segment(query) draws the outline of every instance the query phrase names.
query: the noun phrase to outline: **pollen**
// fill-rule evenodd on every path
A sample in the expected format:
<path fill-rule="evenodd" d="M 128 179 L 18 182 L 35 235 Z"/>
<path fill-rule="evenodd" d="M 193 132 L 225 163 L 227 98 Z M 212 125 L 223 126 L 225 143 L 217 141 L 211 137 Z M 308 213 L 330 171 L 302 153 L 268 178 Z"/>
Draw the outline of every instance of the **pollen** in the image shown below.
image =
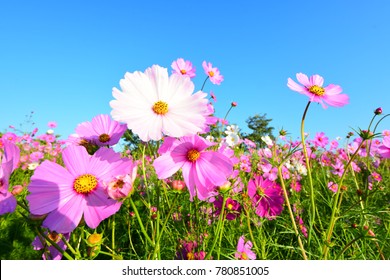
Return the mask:
<path fill-rule="evenodd" d="M 152 109 L 154 112 L 155 113 L 159 115 L 165 115 L 168 111 L 168 104 L 165 102 L 161 101 L 157 101 L 153 106 Z"/>
<path fill-rule="evenodd" d="M 76 178 L 73 184 L 73 188 L 77 193 L 82 194 L 88 194 L 92 192 L 97 186 L 98 185 L 98 181 L 96 177 L 93 175 L 89 174 L 85 174 Z"/>
<path fill-rule="evenodd" d="M 185 75 L 187 72 L 185 69 L 182 69 L 180 70 L 181 74 Z"/>
<path fill-rule="evenodd" d="M 208 73 L 210 77 L 212 77 L 216 74 L 212 71 L 209 71 Z"/>
<path fill-rule="evenodd" d="M 105 143 L 110 141 L 110 137 L 109 135 L 104 133 L 105 134 L 101 134 L 99 137 L 99 141 L 102 143 Z"/>
<path fill-rule="evenodd" d="M 308 87 L 309 92 L 313 93 L 315 95 L 319 96 L 323 96 L 325 93 L 325 89 L 322 87 L 315 85 L 314 85 L 309 88 Z"/>
<path fill-rule="evenodd" d="M 188 151 L 187 155 L 187 159 L 192 162 L 196 161 L 200 156 L 200 152 L 194 149 L 193 149 L 189 151 Z"/>

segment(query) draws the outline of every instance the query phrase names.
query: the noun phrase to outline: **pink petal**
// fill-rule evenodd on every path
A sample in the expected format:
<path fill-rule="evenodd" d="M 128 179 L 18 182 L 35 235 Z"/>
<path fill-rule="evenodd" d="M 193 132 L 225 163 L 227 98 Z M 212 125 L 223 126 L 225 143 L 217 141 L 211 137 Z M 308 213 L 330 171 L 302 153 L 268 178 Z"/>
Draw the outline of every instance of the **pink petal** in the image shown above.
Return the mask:
<path fill-rule="evenodd" d="M 154 161 L 153 165 L 155 169 L 159 179 L 165 179 L 171 176 L 175 173 L 182 167 L 185 162 L 184 160 L 176 157 L 176 158 L 172 157 L 171 154 L 167 153 L 163 155 L 154 160 Z"/>
<path fill-rule="evenodd" d="M 325 93 L 327 93 L 324 95 L 336 95 L 341 93 L 342 92 L 342 88 L 340 86 L 332 84 L 328 85 L 328 86 L 323 89 L 325 89 Z"/>
<path fill-rule="evenodd" d="M 306 75 L 302 73 L 297 73 L 296 76 L 297 80 L 303 85 L 307 88 L 311 87 L 314 84 L 311 84 L 307 76 L 308 75 Z"/>
<path fill-rule="evenodd" d="M 66 169 L 59 165 L 50 161 L 43 161 L 34 172 L 34 174 L 31 178 L 31 181 L 28 187 L 30 194 L 26 197 L 29 203 L 30 211 L 32 214 L 41 215 L 48 213 L 56 209 L 61 205 L 66 203 L 74 197 L 75 193 L 73 190 L 73 182 L 74 178 Z"/>
<path fill-rule="evenodd" d="M 287 85 L 291 90 L 302 93 L 303 92 L 305 91 L 305 87 L 302 86 L 298 84 L 290 78 L 288 78 L 288 82 Z"/>
<path fill-rule="evenodd" d="M 1 193 L 0 191 L 0 215 L 2 215 L 6 213 L 12 213 L 15 211 L 17 204 L 16 198 L 9 192 L 8 191 L 4 193 Z"/>
<path fill-rule="evenodd" d="M 324 101 L 331 106 L 337 107 L 341 107 L 349 103 L 349 96 L 345 94 L 339 94 L 335 95 L 324 95 L 323 98 Z"/>
<path fill-rule="evenodd" d="M 82 174 L 88 173 L 86 172 L 88 167 L 89 163 L 91 157 L 83 146 L 70 145 L 63 150 L 63 158 L 64 164 L 67 169 L 69 173 L 76 177 Z"/>
<path fill-rule="evenodd" d="M 99 225 L 101 221 L 109 217 L 114 214 L 119 210 L 122 203 L 116 201 L 108 197 L 103 188 L 97 188 L 91 195 L 86 197 L 86 204 L 84 210 L 84 219 L 87 225 L 91 228 L 95 228 Z"/>
<path fill-rule="evenodd" d="M 310 84 L 312 85 L 316 85 L 322 87 L 324 82 L 324 81 L 323 77 L 320 76 L 316 74 L 316 75 L 311 76 L 310 79 Z"/>
<path fill-rule="evenodd" d="M 73 197 L 70 201 L 60 207 L 56 210 L 50 213 L 44 221 L 43 226 L 48 228 L 52 231 L 55 231 L 59 233 L 68 233 L 73 231 L 78 225 L 80 223 L 84 207 L 85 209 L 85 201 L 82 195 L 78 195 Z"/>

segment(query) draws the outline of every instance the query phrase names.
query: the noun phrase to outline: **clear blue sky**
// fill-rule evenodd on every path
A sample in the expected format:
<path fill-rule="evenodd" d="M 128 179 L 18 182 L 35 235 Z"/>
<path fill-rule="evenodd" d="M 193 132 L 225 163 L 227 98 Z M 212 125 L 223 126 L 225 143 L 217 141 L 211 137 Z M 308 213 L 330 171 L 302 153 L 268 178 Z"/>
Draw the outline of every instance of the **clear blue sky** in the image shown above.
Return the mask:
<path fill-rule="evenodd" d="M 224 1 L 220 0 L 210 1 L 86 1 L 65 0 L 61 1 L 0 1 L 0 98 L 1 102 L 0 131 L 4 131 L 10 125 L 18 126 L 25 121 L 25 116 L 34 111 L 33 119 L 42 134 L 46 129 L 47 122 L 55 120 L 58 124 L 56 131 L 65 138 L 73 132 L 78 123 L 91 120 L 97 114 L 108 114 L 111 110 L 109 103 L 112 99 L 112 87 L 119 87 L 119 81 L 126 72 L 142 71 L 155 63 L 170 69 L 171 62 L 180 57 L 192 61 L 197 70 L 196 89 L 200 89 L 204 76 L 201 64 L 204 59 L 219 68 L 226 80 L 219 86 L 206 83 L 205 92 L 213 90 L 217 96 L 216 110 L 219 117 L 224 116 L 232 101 L 236 101 L 238 105 L 229 116 L 229 121 L 238 125 L 245 131 L 247 118 L 257 113 L 268 115 L 276 132 L 283 127 L 295 137 L 299 136 L 300 122 L 308 98 L 290 90 L 286 87 L 288 77 L 295 78 L 295 73 L 318 74 L 325 78 L 325 84 L 333 83 L 341 86 L 344 92 L 350 96 L 350 104 L 342 108 L 329 108 L 325 110 L 318 104 L 311 104 L 305 125 L 307 131 L 314 136 L 315 132 L 323 131 L 332 138 L 345 135 L 351 128 L 364 127 L 368 125 L 374 109 L 381 106 L 386 114 L 390 112 L 390 1 L 341 1 L 337 0 L 319 1 Z M 390 128 L 389 121 L 385 120 L 381 128 Z"/>

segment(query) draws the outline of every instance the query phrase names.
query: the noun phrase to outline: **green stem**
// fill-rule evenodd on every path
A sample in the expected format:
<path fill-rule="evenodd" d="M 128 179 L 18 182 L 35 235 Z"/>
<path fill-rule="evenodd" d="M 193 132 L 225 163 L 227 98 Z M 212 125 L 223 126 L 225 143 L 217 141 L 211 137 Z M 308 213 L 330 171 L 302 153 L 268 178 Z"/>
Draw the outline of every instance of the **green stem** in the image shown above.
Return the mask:
<path fill-rule="evenodd" d="M 138 222 L 140 226 L 141 230 L 145 237 L 148 243 L 153 247 L 155 246 L 154 242 L 151 239 L 147 233 L 142 222 L 138 211 L 137 208 L 132 199 L 130 196 L 129 201 L 133 209 Z"/>
<path fill-rule="evenodd" d="M 206 81 L 209 79 L 209 76 L 207 76 L 204 82 L 203 83 L 203 84 L 200 91 L 203 91 Z"/>
<path fill-rule="evenodd" d="M 220 217 L 221 217 L 218 222 L 217 228 L 214 240 L 211 248 L 208 252 L 205 258 L 205 260 L 208 260 L 210 258 L 213 251 L 217 242 L 219 239 L 221 233 L 222 225 L 224 218 L 225 207 L 226 199 L 224 195 L 223 199 L 222 208 L 220 213 Z"/>
<path fill-rule="evenodd" d="M 309 107 L 311 103 L 311 101 L 309 101 L 306 107 L 302 118 L 301 127 L 301 135 L 303 151 L 305 159 L 308 176 L 309 180 L 310 188 L 310 193 L 311 209 L 310 221 L 308 237 L 308 246 L 310 245 L 311 237 L 313 231 L 313 227 L 315 220 L 316 207 L 315 205 L 314 190 L 310 163 L 307 151 L 305 138 L 304 135 L 304 123 L 307 112 Z"/>
<path fill-rule="evenodd" d="M 116 224 L 115 219 L 115 215 L 113 215 L 111 219 L 112 219 L 112 235 L 111 246 L 113 251 L 115 252 L 115 226 Z M 113 257 L 114 259 L 114 256 Z"/>
<path fill-rule="evenodd" d="M 47 241 L 67 259 L 70 260 L 74 260 L 68 253 L 61 248 L 60 248 L 58 244 L 49 238 L 43 231 L 40 227 L 35 227 L 36 230 L 38 234 L 39 235 L 41 236 Z M 43 243 L 42 245 L 44 245 Z"/>
<path fill-rule="evenodd" d="M 299 246 L 301 250 L 304 260 L 306 260 L 308 259 L 299 233 L 291 206 L 290 202 L 289 201 L 287 190 L 283 179 L 282 170 L 282 164 L 278 166 L 278 173 L 280 180 L 280 182 L 282 187 L 285 200 L 289 213 L 290 217 L 295 233 L 297 237 Z"/>
<path fill-rule="evenodd" d="M 329 244 L 331 240 L 332 235 L 336 220 L 337 220 L 336 215 L 336 214 L 339 210 L 339 199 L 342 187 L 342 184 L 346 173 L 353 160 L 358 153 L 360 149 L 363 146 L 364 142 L 363 140 L 349 160 L 340 179 L 335 197 L 334 198 L 331 217 L 328 230 L 327 231 L 325 243 L 323 249 L 323 258 L 327 260 L 327 256 L 329 249 Z"/>

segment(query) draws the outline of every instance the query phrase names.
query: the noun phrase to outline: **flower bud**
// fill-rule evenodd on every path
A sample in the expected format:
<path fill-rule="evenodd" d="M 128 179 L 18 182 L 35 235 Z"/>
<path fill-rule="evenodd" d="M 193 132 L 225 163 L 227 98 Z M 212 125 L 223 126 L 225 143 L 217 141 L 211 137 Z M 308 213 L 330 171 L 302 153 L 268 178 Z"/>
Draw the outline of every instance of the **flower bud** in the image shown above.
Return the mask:
<path fill-rule="evenodd" d="M 381 107 L 377 107 L 379 108 L 375 109 L 374 113 L 375 115 L 379 115 L 383 113 L 381 112 L 383 112 Z"/>

